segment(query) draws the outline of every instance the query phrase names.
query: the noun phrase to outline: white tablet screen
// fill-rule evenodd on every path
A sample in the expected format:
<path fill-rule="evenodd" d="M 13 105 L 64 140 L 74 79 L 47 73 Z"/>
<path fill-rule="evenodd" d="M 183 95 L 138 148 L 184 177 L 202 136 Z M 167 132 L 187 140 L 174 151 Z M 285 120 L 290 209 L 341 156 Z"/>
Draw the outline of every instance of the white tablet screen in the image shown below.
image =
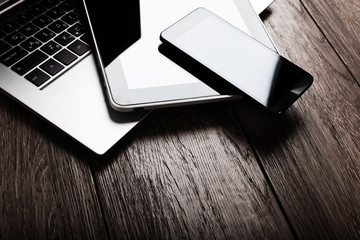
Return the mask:
<path fill-rule="evenodd" d="M 240 14 L 234 1 L 224 1 L 219 5 L 219 0 L 184 0 L 180 1 L 158 0 L 140 0 L 140 6 L 141 38 L 122 53 L 120 57 L 123 69 L 129 89 L 158 87 L 167 85 L 186 84 L 193 83 L 199 81 L 195 78 L 185 75 L 176 73 L 185 71 L 158 52 L 158 47 L 160 43 L 159 36 L 160 32 L 189 12 L 200 6 L 207 6 L 207 8 L 212 10 L 230 21 L 238 27 L 249 34 L 251 34 L 243 19 Z M 160 5 L 164 11 L 158 11 Z M 185 5 L 184 2 L 190 2 Z"/>

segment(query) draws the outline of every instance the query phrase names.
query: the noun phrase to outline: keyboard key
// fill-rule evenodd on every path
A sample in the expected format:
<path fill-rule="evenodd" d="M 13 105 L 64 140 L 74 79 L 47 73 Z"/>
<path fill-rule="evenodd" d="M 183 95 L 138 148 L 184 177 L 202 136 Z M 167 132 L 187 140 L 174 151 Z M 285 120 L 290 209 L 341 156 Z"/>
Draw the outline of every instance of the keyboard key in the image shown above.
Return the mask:
<path fill-rule="evenodd" d="M 41 69 L 53 76 L 63 69 L 64 69 L 64 66 L 59 63 L 53 59 L 50 59 L 41 65 L 40 66 Z"/>
<path fill-rule="evenodd" d="M 71 42 L 75 40 L 75 37 L 72 35 L 66 32 L 64 32 L 62 33 L 54 39 L 57 42 L 63 46 L 66 46 L 67 45 Z"/>
<path fill-rule="evenodd" d="M 0 42 L 0 55 L 4 53 L 11 48 L 11 46 L 3 41 L 1 39 Z"/>
<path fill-rule="evenodd" d="M 71 25 L 78 21 L 79 19 L 79 15 L 73 12 L 71 12 L 67 14 L 63 17 L 60 19 L 62 20 L 68 24 Z"/>
<path fill-rule="evenodd" d="M 81 40 L 90 45 L 91 43 L 92 45 L 92 36 L 90 34 L 86 33 L 80 37 Z"/>
<path fill-rule="evenodd" d="M 65 1 L 60 4 L 59 5 L 60 8 L 66 11 L 70 11 L 75 8 L 73 1 Z"/>
<path fill-rule="evenodd" d="M 34 34 L 38 31 L 39 31 L 39 28 L 34 25 L 30 23 L 29 23 L 25 25 L 19 29 L 19 32 L 23 34 L 28 37 Z"/>
<path fill-rule="evenodd" d="M 59 33 L 66 29 L 69 26 L 66 23 L 60 20 L 58 20 L 54 22 L 48 26 L 49 28 L 50 29 L 56 33 Z"/>
<path fill-rule="evenodd" d="M 79 14 L 81 16 L 86 16 L 86 13 L 84 8 L 77 3 L 73 3 L 75 4 L 79 7 L 77 7 L 72 11 L 75 12 L 77 14 Z"/>
<path fill-rule="evenodd" d="M 58 44 L 53 41 L 51 41 L 47 43 L 42 47 L 41 46 L 41 50 L 42 50 L 46 53 L 50 55 L 52 55 L 59 51 L 62 48 L 61 45 Z"/>
<path fill-rule="evenodd" d="M 20 24 L 22 24 L 22 25 L 27 23 L 30 22 L 33 18 L 34 17 L 27 13 L 22 13 L 20 14 L 15 17 L 15 21 Z"/>
<path fill-rule="evenodd" d="M 10 21 L 6 23 L 1 25 L 0 28 L 3 31 L 7 33 L 10 33 L 17 29 L 20 25 L 17 23 L 13 21 Z"/>
<path fill-rule="evenodd" d="M 55 36 L 56 34 L 52 31 L 46 28 L 42 30 L 36 34 L 34 36 L 38 39 L 43 42 L 46 42 Z"/>
<path fill-rule="evenodd" d="M 24 48 L 25 49 L 30 52 L 35 50 L 37 48 L 41 46 L 43 44 L 40 41 L 32 37 L 29 38 L 20 44 L 20 46 Z"/>
<path fill-rule="evenodd" d="M 38 50 L 36 50 L 36 51 L 26 57 L 14 65 L 11 69 L 18 73 L 19 75 L 23 75 L 42 62 L 47 58 L 47 55 L 42 52 Z"/>
<path fill-rule="evenodd" d="M 55 7 L 51 9 L 45 13 L 48 16 L 53 19 L 57 19 L 64 15 L 65 13 L 66 12 L 61 9 L 57 7 Z"/>
<path fill-rule="evenodd" d="M 14 63 L 18 61 L 22 58 L 28 54 L 27 51 L 22 48 L 18 46 L 10 50 L 6 53 L 0 57 L 0 63 L 1 61 L 4 65 L 9 66 L 13 65 Z"/>
<path fill-rule="evenodd" d="M 38 16 L 42 14 L 46 11 L 46 8 L 43 6 L 39 4 L 37 4 L 32 6 L 27 10 L 27 14 L 28 13 L 34 16 Z"/>
<path fill-rule="evenodd" d="M 80 56 L 82 55 L 89 50 L 90 50 L 90 47 L 86 44 L 79 40 L 76 40 L 76 41 L 69 45 L 68 48 L 69 49 L 75 53 Z"/>
<path fill-rule="evenodd" d="M 76 55 L 73 54 L 69 51 L 65 49 L 62 50 L 53 57 L 65 65 L 69 65 L 69 64 L 77 59 Z"/>
<path fill-rule="evenodd" d="M 46 26 L 52 22 L 54 21 L 49 17 L 45 15 L 41 15 L 33 21 L 34 24 L 41 28 L 45 27 Z"/>
<path fill-rule="evenodd" d="M 25 41 L 25 36 L 22 34 L 16 31 L 12 33 L 4 38 L 5 41 L 14 46 L 23 41 L 24 39 Z"/>
<path fill-rule="evenodd" d="M 50 80 L 50 76 L 49 76 L 45 73 L 39 69 L 37 68 L 35 69 L 25 76 L 25 78 L 37 86 L 39 86 L 46 82 L 49 78 Z"/>
<path fill-rule="evenodd" d="M 51 8 L 57 5 L 60 1 L 58 0 L 42 0 L 41 3 L 48 8 Z"/>
<path fill-rule="evenodd" d="M 76 24 L 68 29 L 68 33 L 69 32 L 75 36 L 76 37 L 78 37 L 82 35 L 85 31 L 85 27 L 79 23 Z"/>

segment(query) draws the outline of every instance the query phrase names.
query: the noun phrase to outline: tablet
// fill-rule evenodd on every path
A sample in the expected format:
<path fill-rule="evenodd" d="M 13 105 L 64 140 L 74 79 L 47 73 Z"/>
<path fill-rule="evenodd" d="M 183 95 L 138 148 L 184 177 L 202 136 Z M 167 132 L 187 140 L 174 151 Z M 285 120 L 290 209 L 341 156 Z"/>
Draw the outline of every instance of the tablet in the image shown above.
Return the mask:
<path fill-rule="evenodd" d="M 84 0 L 87 15 L 95 44 L 95 54 L 97 58 L 110 104 L 117 111 L 131 111 L 139 109 L 151 109 L 160 107 L 181 105 L 207 102 L 239 97 L 240 96 L 221 95 L 160 53 L 159 48 L 161 43 L 159 36 L 162 31 L 174 22 L 198 7 L 205 7 L 263 43 L 276 52 L 276 50 L 261 21 L 248 0 L 142 0 L 136 1 L 130 0 L 119 3 L 118 1 L 107 1 L 105 5 L 99 1 Z"/>

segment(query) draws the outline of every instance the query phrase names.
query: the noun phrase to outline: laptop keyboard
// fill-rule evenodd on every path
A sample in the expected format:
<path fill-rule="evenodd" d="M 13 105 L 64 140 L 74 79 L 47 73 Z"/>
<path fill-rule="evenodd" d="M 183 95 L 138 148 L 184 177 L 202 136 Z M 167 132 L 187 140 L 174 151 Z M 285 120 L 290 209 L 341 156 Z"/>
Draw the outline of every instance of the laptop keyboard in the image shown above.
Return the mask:
<path fill-rule="evenodd" d="M 45 86 L 60 75 L 83 59 L 90 51 L 90 47 L 89 43 L 90 39 L 86 33 L 86 28 L 81 20 L 82 12 L 76 6 L 73 0 L 29 0 L 19 4 L 0 16 L 0 63 L 4 65 L 34 84 L 40 88 Z"/>

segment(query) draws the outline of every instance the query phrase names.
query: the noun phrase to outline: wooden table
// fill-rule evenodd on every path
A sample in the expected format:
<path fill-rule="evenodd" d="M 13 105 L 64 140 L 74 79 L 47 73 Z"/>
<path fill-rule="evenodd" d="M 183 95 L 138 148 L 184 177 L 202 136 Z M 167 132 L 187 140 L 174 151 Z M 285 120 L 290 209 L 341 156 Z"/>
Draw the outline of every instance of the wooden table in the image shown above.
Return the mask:
<path fill-rule="evenodd" d="M 207 104 L 158 110 L 152 113 L 104 156 L 96 155 L 7 98 L 0 95 L 0 239 L 119 239 L 347 239 L 360 239 L 360 20 L 360 5 L 358 0 L 276 0 L 261 16 L 280 53 L 311 73 L 315 80 L 311 88 L 281 117 L 270 116 L 246 100 Z"/>

